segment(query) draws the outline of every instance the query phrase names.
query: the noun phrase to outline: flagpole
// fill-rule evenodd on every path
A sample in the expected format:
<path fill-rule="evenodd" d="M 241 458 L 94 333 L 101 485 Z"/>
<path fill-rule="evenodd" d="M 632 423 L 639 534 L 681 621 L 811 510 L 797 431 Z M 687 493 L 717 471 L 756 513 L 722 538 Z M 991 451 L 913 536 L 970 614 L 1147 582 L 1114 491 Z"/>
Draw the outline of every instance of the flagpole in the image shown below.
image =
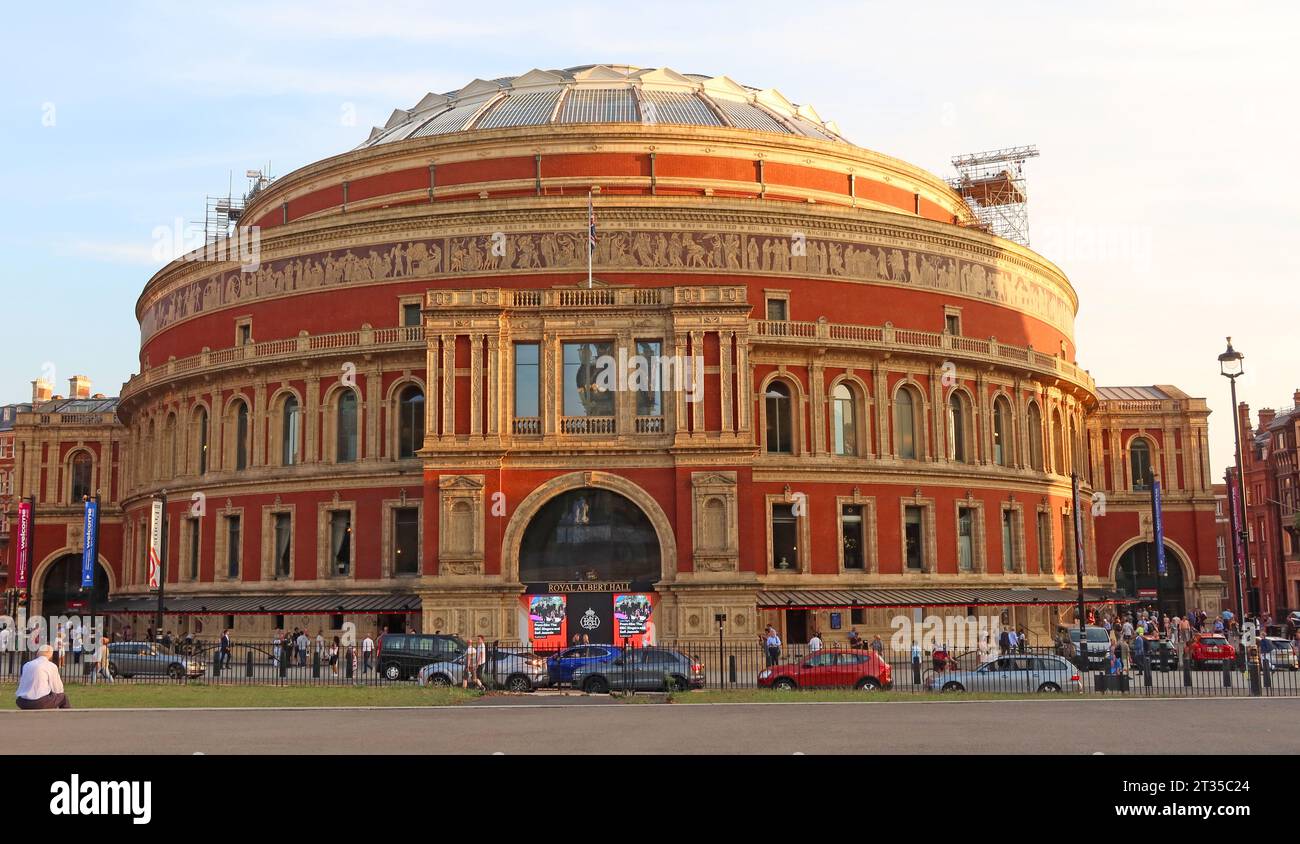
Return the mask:
<path fill-rule="evenodd" d="M 593 200 L 592 192 L 589 189 L 588 198 L 588 209 L 589 213 L 588 226 L 588 251 L 587 268 L 588 272 L 587 285 L 588 289 L 593 288 L 592 267 L 592 261 L 595 245 L 595 224 Z"/>

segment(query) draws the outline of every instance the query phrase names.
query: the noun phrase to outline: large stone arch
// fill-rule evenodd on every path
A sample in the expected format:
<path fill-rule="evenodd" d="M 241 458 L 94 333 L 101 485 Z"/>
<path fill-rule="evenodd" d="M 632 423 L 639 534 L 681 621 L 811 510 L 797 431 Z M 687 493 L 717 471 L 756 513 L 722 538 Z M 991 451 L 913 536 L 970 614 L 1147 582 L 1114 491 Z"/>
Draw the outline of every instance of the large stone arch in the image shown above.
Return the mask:
<path fill-rule="evenodd" d="M 1184 591 L 1194 589 L 1198 575 L 1191 562 L 1191 558 L 1183 547 L 1167 535 L 1163 539 L 1164 544 L 1176 552 L 1182 567 Z M 1116 588 L 1116 570 L 1119 562 L 1126 552 L 1136 545 L 1147 543 L 1153 541 L 1139 536 L 1128 539 L 1118 547 L 1111 557 L 1106 582 L 1112 588 Z"/>
<path fill-rule="evenodd" d="M 554 478 L 538 487 L 519 504 L 507 525 L 502 542 L 502 579 L 508 582 L 519 582 L 519 555 L 524 534 L 531 521 L 551 499 L 565 492 L 586 487 L 607 490 L 623 496 L 638 506 L 650 521 L 659 540 L 661 584 L 674 581 L 677 570 L 676 541 L 670 520 L 656 500 L 640 486 L 616 474 L 594 471 L 571 473 Z"/>
<path fill-rule="evenodd" d="M 44 614 L 43 602 L 47 576 L 54 563 L 65 556 L 81 556 L 82 550 L 67 546 L 46 556 L 32 571 L 28 581 L 28 617 Z M 97 563 L 106 575 L 108 591 L 110 597 L 117 589 L 114 572 L 102 553 L 98 555 Z"/>

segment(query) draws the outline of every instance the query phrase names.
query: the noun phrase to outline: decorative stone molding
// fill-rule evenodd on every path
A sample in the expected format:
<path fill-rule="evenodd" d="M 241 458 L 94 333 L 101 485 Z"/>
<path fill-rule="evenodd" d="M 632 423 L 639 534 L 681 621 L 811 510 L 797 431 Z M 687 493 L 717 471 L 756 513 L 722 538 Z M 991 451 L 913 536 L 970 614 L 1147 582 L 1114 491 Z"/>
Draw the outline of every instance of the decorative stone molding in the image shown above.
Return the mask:
<path fill-rule="evenodd" d="M 440 573 L 458 575 L 481 575 L 484 571 L 484 540 L 485 512 L 484 507 L 485 475 L 444 475 L 439 478 L 439 543 L 438 556 Z"/>
<path fill-rule="evenodd" d="M 691 475 L 692 497 L 692 527 L 694 571 L 699 572 L 736 572 L 739 566 L 737 479 L 736 471 L 721 472 L 696 472 Z"/>

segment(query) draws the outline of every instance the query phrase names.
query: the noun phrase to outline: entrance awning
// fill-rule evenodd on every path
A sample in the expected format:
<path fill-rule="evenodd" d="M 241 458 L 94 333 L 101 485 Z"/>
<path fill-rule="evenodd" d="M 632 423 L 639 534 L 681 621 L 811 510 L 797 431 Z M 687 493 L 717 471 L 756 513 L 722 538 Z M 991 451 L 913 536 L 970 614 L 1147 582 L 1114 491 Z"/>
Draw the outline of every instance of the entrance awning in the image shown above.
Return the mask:
<path fill-rule="evenodd" d="M 415 613 L 420 611 L 422 603 L 418 596 L 407 593 L 378 593 L 357 595 L 241 595 L 163 597 L 164 614 L 179 615 L 206 615 L 319 614 L 356 613 L 378 614 L 389 613 Z M 115 598 L 95 608 L 97 612 L 108 614 L 150 614 L 157 611 L 158 601 L 156 596 Z"/>
<path fill-rule="evenodd" d="M 1077 603 L 1078 591 L 1046 588 L 974 588 L 948 589 L 890 589 L 834 590 L 780 590 L 759 592 L 758 607 L 762 609 L 836 609 L 898 607 L 957 606 L 1066 605 Z M 1084 601 L 1089 604 L 1110 603 L 1116 599 L 1113 593 L 1101 590 L 1084 590 Z"/>

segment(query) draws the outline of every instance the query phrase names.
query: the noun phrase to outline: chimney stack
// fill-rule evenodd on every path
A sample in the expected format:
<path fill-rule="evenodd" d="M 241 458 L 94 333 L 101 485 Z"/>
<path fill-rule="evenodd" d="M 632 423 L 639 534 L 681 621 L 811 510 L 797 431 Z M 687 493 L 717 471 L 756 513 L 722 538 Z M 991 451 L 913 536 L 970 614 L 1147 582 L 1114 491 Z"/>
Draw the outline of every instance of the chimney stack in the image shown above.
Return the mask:
<path fill-rule="evenodd" d="M 90 379 L 83 375 L 74 375 L 69 380 L 69 393 L 68 397 L 71 399 L 85 399 L 91 396 L 92 383 Z"/>
<path fill-rule="evenodd" d="M 37 405 L 51 400 L 53 388 L 52 383 L 42 377 L 32 381 L 32 404 Z"/>
<path fill-rule="evenodd" d="M 1272 408 L 1261 408 L 1258 412 L 1259 426 L 1258 431 L 1266 431 L 1274 420 L 1276 416 L 1276 411 Z"/>

